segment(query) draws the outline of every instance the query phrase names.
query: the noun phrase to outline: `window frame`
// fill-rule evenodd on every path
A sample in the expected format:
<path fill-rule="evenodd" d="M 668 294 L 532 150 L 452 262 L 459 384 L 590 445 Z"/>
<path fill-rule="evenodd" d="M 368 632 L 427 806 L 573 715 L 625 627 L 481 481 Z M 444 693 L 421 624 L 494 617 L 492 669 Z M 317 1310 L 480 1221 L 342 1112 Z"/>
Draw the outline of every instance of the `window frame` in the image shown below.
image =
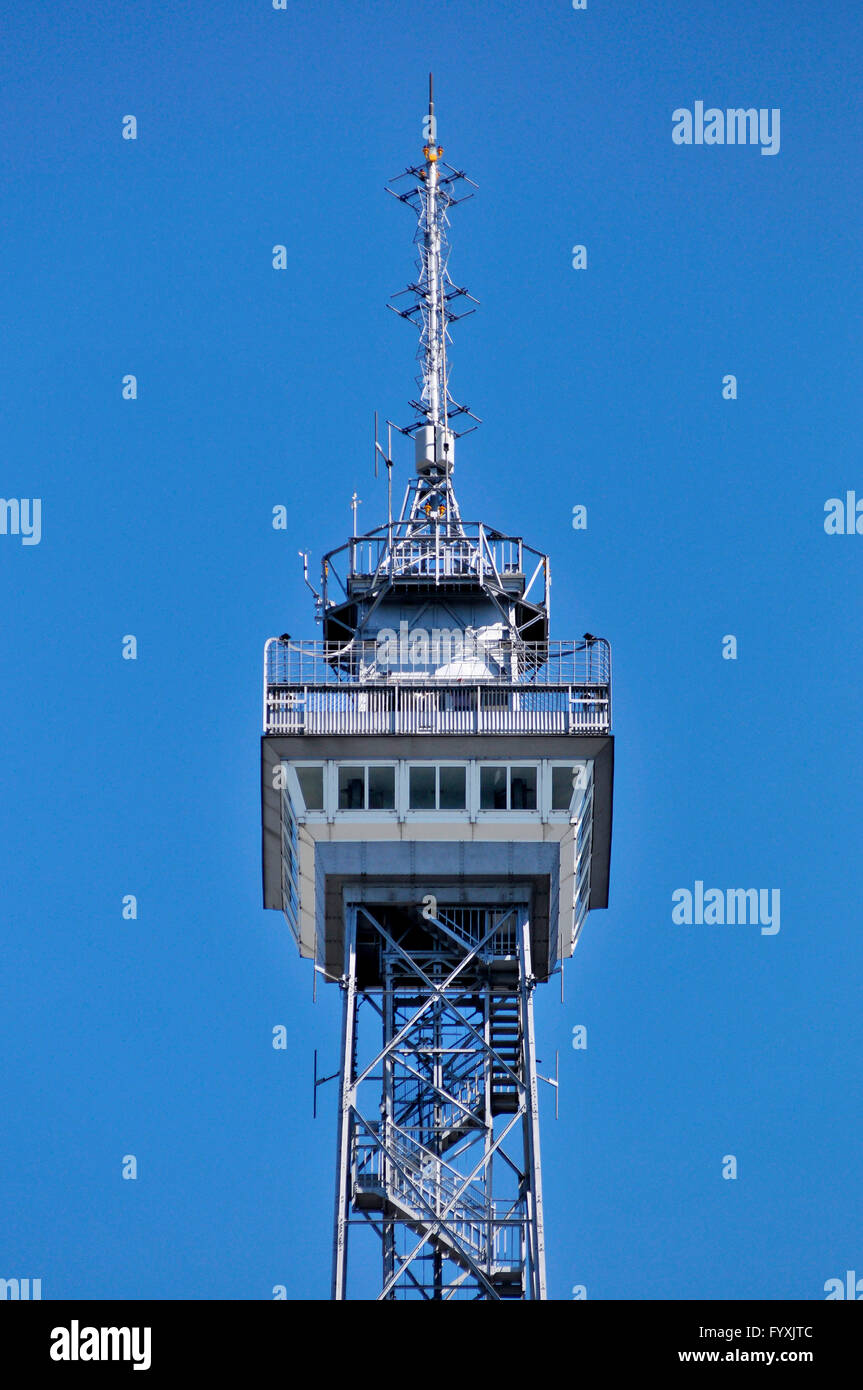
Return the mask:
<path fill-rule="evenodd" d="M 368 817 L 397 819 L 399 815 L 399 797 L 400 793 L 399 760 L 393 759 L 371 759 L 341 758 L 328 760 L 331 775 L 329 787 L 330 805 L 330 817 L 346 817 L 351 818 Z M 369 790 L 369 768 L 388 768 L 393 771 L 394 803 L 391 808 L 368 808 Z M 342 768 L 361 768 L 363 772 L 364 804 L 359 808 L 342 808 L 339 804 L 339 773 Z M 325 802 L 327 797 L 327 790 L 325 786 Z"/>
<path fill-rule="evenodd" d="M 327 807 L 328 781 L 328 759 L 313 760 L 302 759 L 297 761 L 287 760 L 287 764 L 297 776 L 297 786 L 303 802 L 302 808 L 296 807 L 297 813 L 305 817 L 322 820 L 326 819 Z M 298 774 L 299 770 L 309 768 L 320 769 L 322 776 L 322 806 L 318 808 L 310 808 L 306 804 Z"/>
<path fill-rule="evenodd" d="M 403 786 L 403 818 L 418 821 L 431 817 L 436 821 L 465 821 L 471 814 L 472 780 L 471 775 L 472 759 L 444 758 L 431 759 L 411 758 L 403 760 L 404 769 Z M 433 768 L 435 772 L 435 806 L 423 809 L 410 807 L 410 772 L 413 767 L 422 768 Z M 463 769 L 465 774 L 465 805 L 461 808 L 440 808 L 440 771 L 442 767 Z"/>
<path fill-rule="evenodd" d="M 475 764 L 474 795 L 475 815 L 480 819 L 502 817 L 540 819 L 543 815 L 543 785 L 545 780 L 543 776 L 543 760 L 527 758 L 511 759 L 476 759 Z M 506 788 L 507 804 L 505 808 L 483 808 L 481 804 L 482 768 L 503 768 L 507 769 Z M 511 803 L 512 772 L 513 768 L 532 768 L 536 774 L 536 806 L 532 808 L 512 808 Z"/>
<path fill-rule="evenodd" d="M 555 758 L 547 760 L 547 785 L 543 800 L 545 813 L 549 819 L 556 821 L 575 821 L 580 817 L 583 807 L 592 787 L 594 759 L 581 757 L 568 759 Z M 577 766 L 583 766 L 585 770 L 584 785 L 580 788 L 573 788 L 568 807 L 565 809 L 552 807 L 553 781 L 553 769 L 565 767 L 573 774 Z"/>

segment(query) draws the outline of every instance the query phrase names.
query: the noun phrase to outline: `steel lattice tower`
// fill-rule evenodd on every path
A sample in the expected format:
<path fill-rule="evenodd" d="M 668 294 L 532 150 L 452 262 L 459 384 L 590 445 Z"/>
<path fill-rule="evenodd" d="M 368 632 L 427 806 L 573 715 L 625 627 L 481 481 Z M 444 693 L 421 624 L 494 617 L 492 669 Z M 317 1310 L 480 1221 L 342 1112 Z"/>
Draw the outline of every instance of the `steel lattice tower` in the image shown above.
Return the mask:
<path fill-rule="evenodd" d="M 536 986 L 561 969 L 591 908 L 607 906 L 613 766 L 609 646 L 591 633 L 576 641 L 549 640 L 549 561 L 521 539 L 461 518 L 452 485 L 457 419 L 476 418 L 449 393 L 448 345 L 456 306 L 472 298 L 448 274 L 448 215 L 467 176 L 444 162 L 437 138 L 431 87 L 422 164 L 406 170 L 407 190 L 393 192 L 417 215 L 418 268 L 410 307 L 396 310 L 420 329 L 416 420 L 399 430 L 414 439 L 415 473 L 398 516 L 324 556 L 316 605 L 323 639 L 309 643 L 274 637 L 265 646 L 262 770 L 264 903 L 283 912 L 301 951 L 343 994 L 332 1296 L 349 1297 L 348 1250 L 365 1232 L 381 1246 L 380 1298 L 542 1299 L 546 1292 L 533 998 Z M 387 465 L 390 498 L 393 458 L 377 442 L 374 449 Z"/>

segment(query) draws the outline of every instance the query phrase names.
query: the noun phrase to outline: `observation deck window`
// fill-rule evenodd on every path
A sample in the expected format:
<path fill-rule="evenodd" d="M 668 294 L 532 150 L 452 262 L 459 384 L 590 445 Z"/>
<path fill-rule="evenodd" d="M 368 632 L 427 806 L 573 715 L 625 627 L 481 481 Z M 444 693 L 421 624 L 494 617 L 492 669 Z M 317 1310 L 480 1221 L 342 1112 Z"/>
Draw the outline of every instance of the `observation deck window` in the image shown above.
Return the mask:
<path fill-rule="evenodd" d="M 296 765 L 296 771 L 306 811 L 324 811 L 324 770 L 322 765 Z"/>
<path fill-rule="evenodd" d="M 395 810 L 395 766 L 361 765 L 341 765 L 338 769 L 338 810 Z"/>
<path fill-rule="evenodd" d="M 590 759 L 520 763 L 475 761 L 445 762 L 402 760 L 387 762 L 342 763 L 337 761 L 285 763 L 288 769 L 287 792 L 298 817 L 318 820 L 343 813 L 383 813 L 400 819 L 442 815 L 457 820 L 478 815 L 540 815 L 543 820 L 581 819 L 585 806 L 589 807 L 592 779 Z"/>
<path fill-rule="evenodd" d="M 536 810 L 538 770 L 536 766 L 487 765 L 480 767 L 480 811 Z"/>
<path fill-rule="evenodd" d="M 409 766 L 409 807 L 410 811 L 425 810 L 465 810 L 467 806 L 466 791 L 466 768 L 462 765 L 434 765 L 418 764 Z"/>

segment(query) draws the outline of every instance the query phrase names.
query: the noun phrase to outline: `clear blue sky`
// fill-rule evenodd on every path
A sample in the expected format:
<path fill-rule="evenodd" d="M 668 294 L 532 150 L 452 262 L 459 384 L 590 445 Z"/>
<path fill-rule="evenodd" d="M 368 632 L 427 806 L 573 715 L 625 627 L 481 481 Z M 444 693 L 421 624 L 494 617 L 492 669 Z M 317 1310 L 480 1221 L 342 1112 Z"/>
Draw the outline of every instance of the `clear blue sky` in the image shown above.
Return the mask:
<path fill-rule="evenodd" d="M 354 487 L 366 527 L 383 520 L 385 485 L 371 478 L 371 411 L 410 420 L 415 336 L 384 304 L 413 275 L 412 216 L 382 192 L 386 179 L 417 159 L 428 69 L 434 68 L 440 140 L 481 191 L 453 216 L 451 272 L 483 305 L 454 331 L 452 390 L 486 421 L 460 448 L 456 483 L 463 514 L 517 532 L 553 556 L 553 637 L 600 633 L 612 640 L 617 751 L 611 909 L 590 916 L 560 998 L 555 981 L 538 999 L 539 1052 L 547 1069 L 560 1049 L 561 1119 L 545 1087 L 543 1145 L 550 1293 L 564 1299 L 581 1282 L 591 1298 L 822 1298 L 825 1279 L 863 1268 L 861 1220 L 861 576 L 863 536 L 826 536 L 824 501 L 863 486 L 860 447 L 860 13 L 851 0 L 627 3 L 357 4 L 261 0 L 48 6 L 28 2 L 4 16 L 2 496 L 43 499 L 41 544 L 0 535 L 4 1104 L 0 1276 L 42 1277 L 44 1297 L 268 1298 L 277 1283 L 298 1299 L 328 1296 L 335 1138 L 334 1087 L 311 1122 L 312 1048 L 328 1072 L 337 1066 L 339 991 L 313 988 L 280 916 L 260 908 L 259 747 L 262 643 L 272 633 L 317 636 L 296 550 L 319 554 L 347 536 Z M 701 879 L 709 886 L 780 888 L 781 930 L 673 925 L 670 894 Z M 673 144 L 671 111 L 695 104 L 781 109 L 781 151 Z M 568 1046 L 575 1023 L 588 1025 L 587 1052 Z M 289 270 L 272 270 L 273 244 L 289 247 Z M 120 399 L 124 374 L 138 376 L 138 401 Z M 738 636 L 738 661 L 721 660 L 723 635 Z M 588 506 L 587 532 L 570 527 L 573 504 Z M 139 639 L 138 662 L 120 659 L 126 633 Z M 588 270 L 571 269 L 573 244 L 588 246 Z M 277 503 L 289 507 L 289 532 L 270 526 Z M 126 893 L 138 895 L 138 921 L 121 919 Z M 722 400 L 724 374 L 738 376 L 739 399 Z M 124 115 L 137 116 L 138 141 L 120 138 Z M 721 1179 L 724 1154 L 738 1157 L 738 1180 Z M 138 1157 L 138 1181 L 120 1178 L 128 1153 Z M 288 1027 L 288 1051 L 270 1046 L 277 1023 Z"/>

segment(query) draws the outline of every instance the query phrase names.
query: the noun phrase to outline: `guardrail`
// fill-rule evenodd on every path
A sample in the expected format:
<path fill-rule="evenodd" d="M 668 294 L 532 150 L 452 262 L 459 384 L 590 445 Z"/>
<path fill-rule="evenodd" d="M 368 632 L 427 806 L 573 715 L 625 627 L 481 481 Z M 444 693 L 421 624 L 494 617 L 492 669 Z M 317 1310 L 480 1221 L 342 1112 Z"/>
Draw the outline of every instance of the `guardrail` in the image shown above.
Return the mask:
<path fill-rule="evenodd" d="M 494 734 L 507 733 L 584 734 L 609 732 L 611 719 L 610 647 L 606 641 L 518 644 L 499 642 L 476 645 L 472 654 L 433 665 L 433 654 L 408 648 L 404 667 L 383 663 L 380 642 L 355 642 L 340 646 L 318 642 L 298 643 L 273 638 L 266 644 L 264 679 L 264 732 L 271 734 Z"/>
<path fill-rule="evenodd" d="M 339 600 L 349 597 L 351 582 L 384 579 L 406 582 L 432 580 L 436 583 L 470 580 L 494 581 L 501 588 L 514 578 L 525 599 L 531 594 L 535 603 L 542 604 L 546 601 L 549 579 L 547 557 L 517 537 L 506 536 L 483 523 L 448 523 L 429 516 L 427 533 L 417 534 L 416 523 L 399 521 L 354 538 L 324 557 L 323 571 L 324 607 L 330 602 L 330 590 L 335 590 Z"/>
<path fill-rule="evenodd" d="M 344 645 L 271 639 L 265 646 L 264 693 L 264 732 L 270 734 L 581 734 L 607 733 L 611 723 L 611 664 L 609 644 L 604 640 L 518 644 L 507 642 L 478 643 L 471 653 L 438 663 L 441 655 L 408 646 L 402 653 L 406 664 L 393 666 L 383 659 L 381 642 L 354 642 Z"/>
<path fill-rule="evenodd" d="M 370 684 L 438 681 L 443 684 L 457 683 L 460 677 L 477 680 L 479 664 L 486 668 L 482 679 L 528 686 L 610 684 L 611 653 L 609 643 L 603 638 L 527 643 L 485 638 L 455 629 L 405 630 L 384 629 L 376 640 L 354 640 L 344 644 L 271 638 L 265 646 L 265 681 L 269 686 Z"/>

